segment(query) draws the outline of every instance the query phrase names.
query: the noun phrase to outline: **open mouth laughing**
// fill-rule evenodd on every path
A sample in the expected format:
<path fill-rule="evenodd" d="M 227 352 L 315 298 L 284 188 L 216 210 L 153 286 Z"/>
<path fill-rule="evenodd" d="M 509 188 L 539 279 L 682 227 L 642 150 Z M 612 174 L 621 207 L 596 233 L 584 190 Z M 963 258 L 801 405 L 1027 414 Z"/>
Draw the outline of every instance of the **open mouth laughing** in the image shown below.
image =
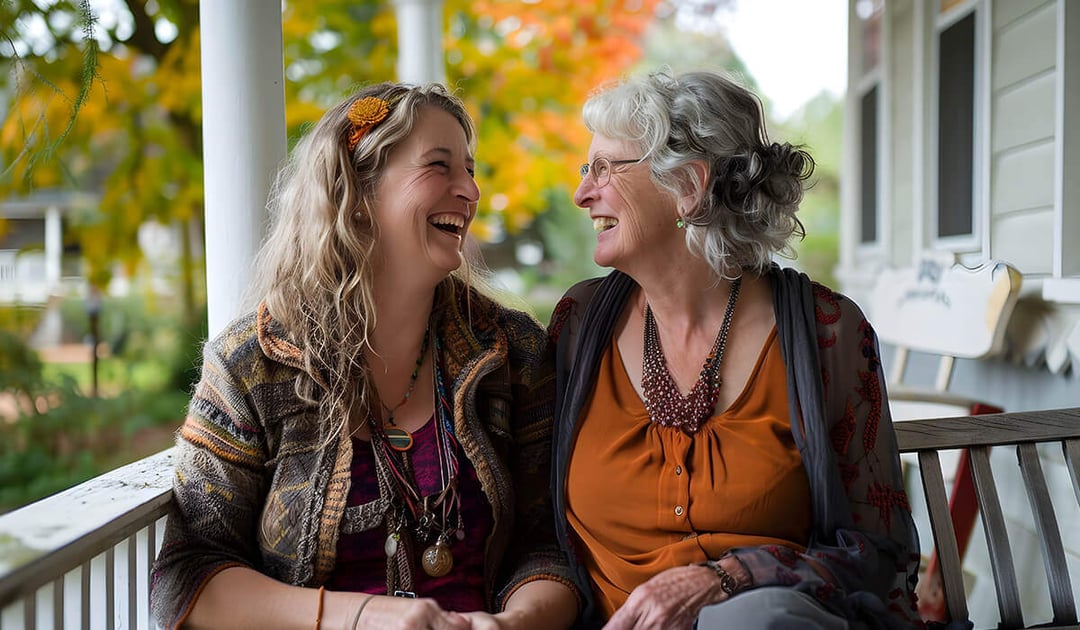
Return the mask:
<path fill-rule="evenodd" d="M 613 217 L 599 216 L 594 218 L 593 219 L 593 227 L 596 233 L 600 233 L 608 230 L 618 225 L 618 220 Z"/>
<path fill-rule="evenodd" d="M 443 213 L 432 216 L 428 220 L 429 224 L 438 229 L 444 232 L 458 236 L 462 236 L 466 222 L 466 218 L 460 214 L 452 213 Z"/>

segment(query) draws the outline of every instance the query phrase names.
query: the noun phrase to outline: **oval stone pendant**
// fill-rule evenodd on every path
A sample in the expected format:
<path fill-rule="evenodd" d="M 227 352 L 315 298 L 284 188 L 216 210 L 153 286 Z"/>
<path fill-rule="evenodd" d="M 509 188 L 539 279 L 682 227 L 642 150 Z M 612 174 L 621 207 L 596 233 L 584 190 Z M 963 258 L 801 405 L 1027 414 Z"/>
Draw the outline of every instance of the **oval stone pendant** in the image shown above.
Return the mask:
<path fill-rule="evenodd" d="M 400 535 L 396 532 L 395 532 L 388 535 L 384 544 L 384 551 L 387 557 L 390 558 L 396 554 L 399 545 Z"/>
<path fill-rule="evenodd" d="M 426 548 L 422 557 L 422 565 L 425 572 L 432 577 L 441 577 L 447 575 L 453 567 L 453 558 L 448 545 L 443 542 L 441 538 L 434 544 Z"/>

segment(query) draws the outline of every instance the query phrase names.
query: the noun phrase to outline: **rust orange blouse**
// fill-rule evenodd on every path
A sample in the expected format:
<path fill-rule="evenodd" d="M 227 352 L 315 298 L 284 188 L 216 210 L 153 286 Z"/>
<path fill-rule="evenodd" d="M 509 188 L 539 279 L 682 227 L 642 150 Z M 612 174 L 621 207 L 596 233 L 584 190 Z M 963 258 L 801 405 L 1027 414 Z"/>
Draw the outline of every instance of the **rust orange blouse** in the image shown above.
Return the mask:
<path fill-rule="evenodd" d="M 633 588 L 665 569 L 716 558 L 732 547 L 778 544 L 802 551 L 808 539 L 812 519 L 807 476 L 791 434 L 785 369 L 774 327 L 743 390 L 727 410 L 707 421 L 695 435 L 652 423 L 625 370 L 615 341 L 602 359 L 593 396 L 584 409 L 567 478 L 568 519 L 579 554 L 590 575 L 600 608 L 608 618 L 622 605 Z"/>

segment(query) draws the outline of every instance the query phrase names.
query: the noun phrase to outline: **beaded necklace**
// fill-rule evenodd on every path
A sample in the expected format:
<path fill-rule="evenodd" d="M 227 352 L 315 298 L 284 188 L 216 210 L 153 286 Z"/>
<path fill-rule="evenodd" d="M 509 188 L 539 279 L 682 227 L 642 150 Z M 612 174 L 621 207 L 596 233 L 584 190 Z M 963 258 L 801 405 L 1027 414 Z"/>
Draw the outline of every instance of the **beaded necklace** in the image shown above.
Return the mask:
<path fill-rule="evenodd" d="M 732 281 L 724 318 L 711 350 L 705 360 L 698 378 L 687 397 L 682 396 L 670 373 L 660 342 L 656 323 L 649 304 L 645 305 L 642 375 L 642 387 L 646 409 L 652 421 L 663 426 L 678 428 L 688 434 L 695 434 L 699 429 L 701 424 L 710 418 L 717 402 L 721 383 L 719 371 L 741 282 L 741 277 Z"/>
<path fill-rule="evenodd" d="M 387 557 L 388 573 L 396 595 L 414 596 L 411 570 L 413 541 L 427 545 L 420 557 L 420 565 L 430 577 L 445 576 L 453 567 L 453 556 L 450 550 L 452 538 L 464 539 L 464 526 L 458 487 L 459 466 L 457 453 L 458 443 L 454 434 L 449 400 L 442 374 L 440 342 L 434 339 L 433 366 L 433 387 L 436 399 L 434 418 L 436 446 L 439 460 L 440 490 L 427 496 L 422 495 L 412 470 L 407 450 L 394 448 L 387 428 L 371 417 L 372 445 L 380 475 L 380 492 L 389 496 L 392 514 L 387 515 L 387 538 L 383 547 Z"/>
<path fill-rule="evenodd" d="M 386 424 L 390 425 L 390 429 L 385 427 L 384 432 L 388 437 L 390 447 L 398 451 L 406 451 L 412 446 L 413 440 L 410 432 L 397 426 L 394 419 L 394 415 L 401 407 L 407 403 L 414 391 L 420 370 L 429 345 L 430 333 L 430 326 L 425 331 L 420 350 L 410 377 L 408 386 L 401 400 L 391 408 L 380 400 L 380 404 L 387 414 Z"/>

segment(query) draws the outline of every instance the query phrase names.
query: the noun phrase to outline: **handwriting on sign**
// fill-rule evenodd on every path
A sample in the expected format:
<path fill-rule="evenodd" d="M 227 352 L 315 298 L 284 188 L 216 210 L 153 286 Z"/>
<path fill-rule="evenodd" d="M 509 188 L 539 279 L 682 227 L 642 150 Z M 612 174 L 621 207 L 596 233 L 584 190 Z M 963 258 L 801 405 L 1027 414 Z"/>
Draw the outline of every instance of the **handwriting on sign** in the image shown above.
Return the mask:
<path fill-rule="evenodd" d="M 940 304 L 947 308 L 952 308 L 951 300 L 949 296 L 946 292 L 936 289 L 911 289 L 905 292 L 900 300 L 900 303 L 922 301 L 927 302 L 935 302 Z"/>

